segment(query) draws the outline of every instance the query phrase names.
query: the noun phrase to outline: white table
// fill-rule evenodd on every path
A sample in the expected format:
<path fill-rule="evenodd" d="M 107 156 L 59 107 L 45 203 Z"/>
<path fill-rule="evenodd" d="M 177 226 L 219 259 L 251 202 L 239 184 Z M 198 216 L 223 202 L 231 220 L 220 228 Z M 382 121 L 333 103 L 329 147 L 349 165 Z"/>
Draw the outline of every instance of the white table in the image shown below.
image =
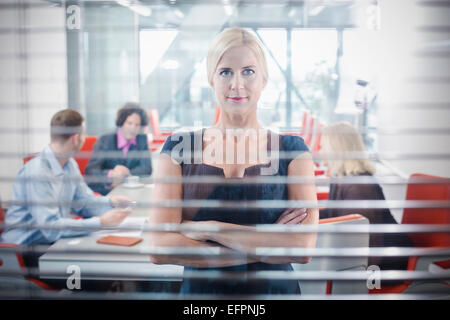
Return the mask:
<path fill-rule="evenodd" d="M 176 265 L 156 265 L 151 263 L 148 255 L 141 254 L 141 250 L 148 247 L 148 237 L 144 232 L 141 236 L 143 241 L 131 247 L 99 244 L 95 241 L 102 235 L 95 233 L 88 236 L 61 239 L 54 243 L 39 259 L 39 267 L 42 279 L 67 279 L 70 275 L 68 267 L 74 265 L 79 267 L 81 280 L 115 280 L 148 281 L 154 280 L 165 281 L 182 281 L 184 267 Z M 145 185 L 138 188 L 126 188 L 120 185 L 110 193 L 125 195 L 138 202 L 151 200 L 152 185 Z M 135 208 L 129 217 L 136 218 L 144 218 L 148 216 L 148 208 Z"/>

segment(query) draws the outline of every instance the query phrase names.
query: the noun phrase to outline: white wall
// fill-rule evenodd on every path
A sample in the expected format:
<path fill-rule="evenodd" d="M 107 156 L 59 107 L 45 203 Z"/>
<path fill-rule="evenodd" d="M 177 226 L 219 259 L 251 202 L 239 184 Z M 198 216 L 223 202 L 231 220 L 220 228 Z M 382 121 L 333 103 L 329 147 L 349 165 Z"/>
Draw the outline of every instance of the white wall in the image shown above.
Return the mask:
<path fill-rule="evenodd" d="M 424 56 L 421 52 L 443 41 L 450 41 L 450 32 L 422 32 L 421 26 L 449 26 L 450 7 L 428 6 L 420 5 L 418 1 L 404 0 L 381 0 L 381 27 L 371 45 L 375 53 L 378 88 L 378 117 L 377 121 L 379 130 L 404 129 L 415 129 L 418 133 L 397 134 L 378 134 L 378 150 L 380 154 L 392 155 L 396 154 L 403 158 L 386 160 L 385 174 L 399 175 L 405 178 L 417 172 L 446 177 L 450 177 L 450 159 L 435 159 L 431 154 L 450 154 L 449 134 L 421 134 L 420 129 L 449 129 L 450 117 L 450 88 L 448 80 L 450 65 L 450 57 L 440 57 Z M 407 185 L 382 185 L 386 200 L 405 200 Z M 402 217 L 403 209 L 391 209 L 392 213 L 399 223 Z M 416 154 L 424 158 L 405 157 L 406 154 Z M 450 48 L 448 44 L 441 49 L 449 52 Z"/>
<path fill-rule="evenodd" d="M 421 5 L 419 1 L 403 0 L 381 0 L 381 29 L 378 34 L 377 44 L 379 93 L 378 126 L 379 130 L 412 128 L 421 129 L 449 129 L 450 117 L 450 85 L 448 81 L 450 66 L 450 57 L 425 56 L 421 53 L 431 46 L 444 41 L 450 41 L 450 32 L 426 32 L 420 29 L 424 26 L 449 26 L 450 6 L 439 6 Z M 415 153 L 425 156 L 425 159 L 417 159 L 412 157 L 389 161 L 391 165 L 408 175 L 418 172 L 441 176 L 450 177 L 450 167 L 449 159 L 438 160 L 430 155 L 437 153 L 450 153 L 449 134 L 419 134 L 410 133 L 406 134 L 379 135 L 379 153 L 396 153 L 400 155 Z M 450 46 L 448 45 L 440 50 L 450 51 Z"/>
<path fill-rule="evenodd" d="M 0 152 L 17 153 L 26 154 L 39 151 L 49 142 L 49 123 L 52 115 L 58 110 L 67 107 L 65 15 L 64 8 L 58 7 L 50 7 L 48 2 L 34 0 L 30 1 L 21 1 L 28 6 L 21 6 L 20 1 L 9 0 L 0 2 L 4 7 L 0 11 L 0 28 L 6 31 L 0 34 L 0 97 Z M 0 156 L 0 200 L 5 201 L 10 200 L 12 193 L 12 181 L 5 181 L 5 178 L 13 178 L 22 166 L 22 158 L 18 155 L 12 158 Z M 29 129 L 29 132 L 19 133 L 19 129 Z"/>

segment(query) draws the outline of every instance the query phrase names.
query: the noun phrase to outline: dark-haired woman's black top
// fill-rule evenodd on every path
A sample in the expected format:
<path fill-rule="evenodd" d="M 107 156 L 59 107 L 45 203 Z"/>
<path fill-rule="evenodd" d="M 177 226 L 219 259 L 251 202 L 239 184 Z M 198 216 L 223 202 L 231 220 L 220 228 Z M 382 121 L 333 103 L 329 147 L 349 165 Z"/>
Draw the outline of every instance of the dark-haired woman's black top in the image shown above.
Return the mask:
<path fill-rule="evenodd" d="M 329 200 L 385 200 L 384 194 L 380 185 L 376 184 L 330 184 Z M 320 219 L 327 218 L 337 217 L 350 214 L 360 214 L 364 216 L 369 220 L 370 224 L 397 224 L 389 209 L 363 209 L 351 208 L 347 209 L 337 208 L 330 208 L 328 209 L 320 210 Z M 407 247 L 413 245 L 406 234 L 392 234 L 374 233 L 370 235 L 369 244 L 370 247 L 389 247 L 396 246 Z M 408 262 L 408 257 L 368 257 L 368 265 L 375 265 L 379 266 L 381 270 L 406 270 Z M 360 176 L 371 176 L 371 173 L 364 173 Z"/>
<path fill-rule="evenodd" d="M 125 158 L 122 151 L 118 146 L 117 132 L 101 136 L 94 146 L 92 155 L 88 164 L 85 170 L 85 176 L 89 187 L 95 192 L 105 195 L 112 191 L 111 182 L 107 182 L 107 173 L 117 165 L 123 165 L 129 169 L 131 175 L 140 176 L 146 176 L 151 175 L 152 171 L 150 156 L 150 151 L 148 147 L 147 136 L 139 133 L 136 137 L 136 145 L 131 144 Z M 89 182 L 89 178 L 103 178 L 105 182 Z"/>
<path fill-rule="evenodd" d="M 268 264 L 260 262 L 228 267 L 200 268 L 185 267 L 185 271 L 198 270 L 216 271 L 218 275 L 224 275 L 224 280 L 200 279 L 184 279 L 181 290 L 182 293 L 239 294 L 300 294 L 299 281 L 273 280 L 246 280 L 245 272 L 270 270 L 293 271 L 291 264 Z M 229 184 L 221 185 L 185 182 L 183 186 L 183 200 L 209 200 L 232 201 L 280 200 L 288 200 L 288 189 L 286 184 Z M 194 163 L 194 156 L 196 150 L 201 156 L 202 135 L 203 131 L 198 131 L 179 136 L 173 135 L 166 142 L 161 152 L 169 155 L 181 165 L 183 177 L 206 176 L 225 177 L 222 168 L 200 163 Z M 274 224 L 285 209 L 262 208 L 256 209 L 244 208 L 240 209 L 210 208 L 183 208 L 183 218 L 189 217 L 188 220 L 199 221 L 212 220 L 242 225 L 267 224 Z M 280 159 L 276 165 L 272 159 L 270 163 L 248 167 L 245 171 L 243 178 L 227 178 L 238 182 L 245 178 L 264 175 L 275 176 L 287 176 L 288 165 L 296 156 L 309 151 L 302 138 L 288 135 L 283 136 L 270 132 L 271 136 L 279 147 L 274 147 L 270 138 L 268 144 L 268 150 L 290 151 L 290 159 Z M 180 148 L 174 148 L 186 138 L 190 138 L 191 155 L 185 156 L 186 149 L 179 152 Z M 241 280 L 225 279 L 225 272 L 237 272 L 243 272 Z M 276 169 L 269 174 L 263 170 L 271 167 Z M 198 150 L 194 149 L 195 140 L 200 142 Z"/>

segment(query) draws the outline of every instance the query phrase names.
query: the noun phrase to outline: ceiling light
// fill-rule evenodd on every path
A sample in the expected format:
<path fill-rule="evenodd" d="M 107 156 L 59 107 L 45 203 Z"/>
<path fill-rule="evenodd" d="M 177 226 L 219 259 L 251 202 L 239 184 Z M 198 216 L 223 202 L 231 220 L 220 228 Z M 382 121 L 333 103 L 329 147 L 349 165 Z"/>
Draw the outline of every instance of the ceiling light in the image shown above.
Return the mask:
<path fill-rule="evenodd" d="M 148 7 L 143 5 L 143 4 L 136 0 L 116 0 L 117 3 L 123 6 L 128 8 L 134 12 L 140 15 L 145 16 L 149 16 L 153 13 L 152 12 L 151 8 Z"/>
<path fill-rule="evenodd" d="M 296 15 L 296 10 L 297 9 L 293 8 L 289 11 L 288 15 L 290 18 L 294 17 L 295 13 Z"/>
<path fill-rule="evenodd" d="M 315 16 L 319 14 L 324 8 L 324 6 L 320 5 L 315 7 L 310 10 L 309 11 L 309 15 L 311 16 Z"/>
<path fill-rule="evenodd" d="M 181 10 L 177 9 L 176 10 L 175 8 L 174 13 L 178 18 L 182 19 L 184 18 L 184 14 Z"/>
<path fill-rule="evenodd" d="M 233 13 L 233 9 L 231 5 L 228 4 L 224 5 L 224 7 L 225 13 L 229 16 L 231 16 Z"/>

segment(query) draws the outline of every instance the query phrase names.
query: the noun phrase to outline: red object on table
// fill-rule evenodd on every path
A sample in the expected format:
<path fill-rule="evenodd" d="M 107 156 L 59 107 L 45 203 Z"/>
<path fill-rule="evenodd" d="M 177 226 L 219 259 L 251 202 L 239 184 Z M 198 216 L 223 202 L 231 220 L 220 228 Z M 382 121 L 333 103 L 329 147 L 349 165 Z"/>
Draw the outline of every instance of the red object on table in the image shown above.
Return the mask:
<path fill-rule="evenodd" d="M 114 236 L 110 235 L 101 238 L 97 240 L 97 243 L 104 244 L 114 245 L 127 246 L 132 246 L 142 241 L 142 238 L 136 237 L 132 237 Z"/>

